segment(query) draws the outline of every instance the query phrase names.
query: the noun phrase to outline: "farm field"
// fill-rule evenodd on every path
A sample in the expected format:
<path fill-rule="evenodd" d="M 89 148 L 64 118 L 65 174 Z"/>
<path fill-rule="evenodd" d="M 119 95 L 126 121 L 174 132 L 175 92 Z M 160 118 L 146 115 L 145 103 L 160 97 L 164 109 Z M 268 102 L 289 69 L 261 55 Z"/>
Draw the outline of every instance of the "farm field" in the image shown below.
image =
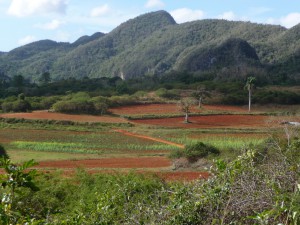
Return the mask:
<path fill-rule="evenodd" d="M 145 105 L 127 106 L 123 106 L 110 109 L 110 112 L 117 115 L 143 115 L 152 114 L 156 115 L 167 114 L 178 114 L 179 110 L 179 109 L 178 105 L 174 104 L 147 104 Z M 192 107 L 191 112 L 192 113 L 198 113 L 210 111 L 215 112 L 233 112 L 231 113 L 247 112 L 247 109 L 244 107 L 232 106 L 210 105 L 206 105 L 201 109 L 200 109 L 196 106 Z"/>
<path fill-rule="evenodd" d="M 174 171 L 172 160 L 167 157 L 172 151 L 181 149 L 186 145 L 193 143 L 201 142 L 215 146 L 221 150 L 221 157 L 233 157 L 238 154 L 240 149 L 250 145 L 254 146 L 259 144 L 269 137 L 270 130 L 276 130 L 283 131 L 281 121 L 288 119 L 299 120 L 297 116 L 291 117 L 259 115 L 247 115 L 244 107 L 226 106 L 205 106 L 205 112 L 211 111 L 213 115 L 199 115 L 190 117 L 191 124 L 183 124 L 183 117 L 152 119 L 141 119 L 129 120 L 121 117 L 111 116 L 70 115 L 43 111 L 38 111 L 31 113 L 19 113 L 1 114 L 2 118 L 21 118 L 33 120 L 63 120 L 77 122 L 88 122 L 85 129 L 75 124 L 70 127 L 74 129 L 69 130 L 70 126 L 60 126 L 55 129 L 37 124 L 24 124 L 20 127 L 7 125 L 3 120 L 0 131 L 0 142 L 4 145 L 12 161 L 21 162 L 32 158 L 39 162 L 38 170 L 49 170 L 53 171 L 57 169 L 70 172 L 80 168 L 84 168 L 93 173 L 98 172 L 105 173 L 108 169 L 121 172 L 132 170 L 156 173 L 167 180 L 186 180 L 197 179 L 204 172 L 204 168 L 193 168 L 183 171 Z M 173 114 L 178 113 L 177 104 L 152 104 L 121 107 L 112 109 L 113 114 L 121 115 Z M 132 126 L 117 128 L 109 125 L 98 129 L 96 128 L 90 129 L 88 125 L 94 123 L 116 123 L 133 124 Z M 201 110 L 195 108 L 195 113 L 201 113 Z"/>
<path fill-rule="evenodd" d="M 194 128 L 252 128 L 262 128 L 270 126 L 268 125 L 269 116 L 249 115 L 205 115 L 203 116 L 191 116 L 189 119 L 190 123 L 187 124 L 183 123 L 183 118 L 179 117 L 172 118 L 156 119 L 150 119 L 134 120 L 135 123 L 153 125 L 163 126 L 170 127 L 178 127 L 187 129 Z"/>
<path fill-rule="evenodd" d="M 29 113 L 10 113 L 0 114 L 0 117 L 5 118 L 20 118 L 36 120 L 36 119 L 53 120 L 57 120 L 61 121 L 62 120 L 78 122 L 92 122 L 113 123 L 126 123 L 126 120 L 118 117 L 104 116 L 83 115 L 74 115 L 59 113 L 53 112 L 49 112 L 46 110 L 42 111 L 36 111 Z"/>

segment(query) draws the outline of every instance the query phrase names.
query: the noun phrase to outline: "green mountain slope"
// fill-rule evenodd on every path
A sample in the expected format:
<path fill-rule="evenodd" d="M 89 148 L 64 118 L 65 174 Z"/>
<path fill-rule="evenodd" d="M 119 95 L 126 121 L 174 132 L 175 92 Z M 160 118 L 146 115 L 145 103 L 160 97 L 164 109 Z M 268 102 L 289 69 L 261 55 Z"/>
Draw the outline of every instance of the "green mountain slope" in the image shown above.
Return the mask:
<path fill-rule="evenodd" d="M 6 54 L 0 54 L 0 69 L 5 75 L 10 76 L 20 74 L 35 81 L 44 71 L 49 71 L 54 79 L 60 79 L 72 77 L 77 78 L 87 77 L 119 76 L 123 78 L 138 77 L 146 74 L 151 75 L 159 75 L 172 70 L 181 70 L 195 72 L 210 70 L 220 70 L 233 67 L 250 67 L 262 69 L 267 73 L 275 73 L 281 76 L 299 77 L 298 54 L 300 47 L 300 24 L 290 29 L 279 26 L 256 24 L 248 22 L 239 22 L 211 19 L 197 21 L 181 24 L 177 24 L 168 12 L 159 11 L 142 15 L 123 23 L 108 34 L 96 33 L 91 36 L 83 36 L 73 43 L 59 43 L 47 40 L 32 43 L 13 50 Z M 289 74 L 287 75 L 287 66 Z"/>
<path fill-rule="evenodd" d="M 96 33 L 90 36 L 86 35 L 79 38 L 79 39 L 72 43 L 73 48 L 74 47 L 78 47 L 79 45 L 83 45 L 95 40 L 100 38 L 104 36 L 106 34 L 99 32 Z"/>

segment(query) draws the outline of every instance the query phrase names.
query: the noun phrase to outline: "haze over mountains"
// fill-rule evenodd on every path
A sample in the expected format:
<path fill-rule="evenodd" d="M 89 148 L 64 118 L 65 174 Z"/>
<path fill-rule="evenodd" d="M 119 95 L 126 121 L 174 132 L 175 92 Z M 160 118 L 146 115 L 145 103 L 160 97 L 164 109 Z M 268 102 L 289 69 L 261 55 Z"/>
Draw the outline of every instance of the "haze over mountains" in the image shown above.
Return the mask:
<path fill-rule="evenodd" d="M 218 73 L 220 70 L 223 74 L 235 72 L 237 77 L 244 70 L 266 74 L 272 79 L 276 77 L 298 81 L 300 80 L 300 24 L 288 29 L 280 26 L 257 24 L 246 22 L 240 22 L 212 19 L 201 20 L 182 24 L 177 24 L 170 14 L 165 11 L 159 11 L 142 15 L 123 23 L 106 35 L 99 32 L 91 36 L 83 36 L 73 43 L 59 43 L 49 40 L 38 41 L 15 49 L 7 53 L 0 52 L 0 75 L 10 77 L 20 74 L 34 81 L 44 72 L 50 72 L 52 78 L 59 79 L 88 77 L 93 78 L 106 76 L 108 77 L 119 76 L 126 79 L 146 75 L 159 75 L 172 71 L 204 72 L 208 71 Z"/>

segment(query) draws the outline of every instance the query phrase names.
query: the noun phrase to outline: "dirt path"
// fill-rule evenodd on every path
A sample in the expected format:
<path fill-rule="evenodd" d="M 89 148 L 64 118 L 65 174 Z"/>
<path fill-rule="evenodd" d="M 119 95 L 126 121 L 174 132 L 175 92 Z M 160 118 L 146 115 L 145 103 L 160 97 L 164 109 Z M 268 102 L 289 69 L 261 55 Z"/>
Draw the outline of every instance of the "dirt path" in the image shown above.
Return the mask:
<path fill-rule="evenodd" d="M 184 147 L 184 145 L 168 141 L 158 138 L 151 137 L 149 136 L 141 135 L 133 133 L 123 130 L 119 129 L 116 129 L 113 131 L 121 133 L 128 136 L 131 136 L 144 139 L 151 140 L 153 141 L 162 143 L 178 147 L 183 149 Z"/>

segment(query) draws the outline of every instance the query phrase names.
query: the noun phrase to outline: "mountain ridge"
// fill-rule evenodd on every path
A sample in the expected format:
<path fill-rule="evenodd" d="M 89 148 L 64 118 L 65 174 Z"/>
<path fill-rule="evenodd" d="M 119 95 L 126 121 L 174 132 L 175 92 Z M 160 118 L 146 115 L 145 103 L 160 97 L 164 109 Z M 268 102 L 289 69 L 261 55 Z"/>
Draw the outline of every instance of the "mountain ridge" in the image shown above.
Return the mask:
<path fill-rule="evenodd" d="M 38 41 L 15 49 L 5 54 L 0 54 L 0 70 L 6 75 L 11 77 L 16 74 L 21 74 L 33 81 L 41 74 L 46 71 L 55 79 L 91 77 L 93 78 L 105 76 L 109 77 L 118 76 L 124 78 L 138 77 L 145 75 L 159 75 L 174 70 L 178 71 L 183 70 L 193 72 L 199 72 L 207 70 L 221 70 L 225 68 L 235 67 L 243 65 L 253 67 L 265 68 L 266 73 L 270 73 L 268 67 L 272 66 L 273 72 L 282 67 L 295 55 L 296 50 L 300 48 L 300 24 L 289 29 L 276 25 L 268 25 L 237 21 L 230 21 L 214 19 L 208 19 L 178 24 L 167 11 L 158 11 L 144 14 L 124 22 L 107 34 L 98 32 L 90 36 L 82 36 L 72 43 L 61 43 L 49 40 Z M 223 63 L 203 68 L 197 60 L 209 62 L 208 52 L 218 59 L 222 59 Z M 298 67 L 294 66 L 289 76 L 299 79 Z M 244 54 L 252 51 L 250 55 Z M 225 44 L 222 49 L 221 43 Z M 277 71 L 281 73 L 283 69 Z"/>

